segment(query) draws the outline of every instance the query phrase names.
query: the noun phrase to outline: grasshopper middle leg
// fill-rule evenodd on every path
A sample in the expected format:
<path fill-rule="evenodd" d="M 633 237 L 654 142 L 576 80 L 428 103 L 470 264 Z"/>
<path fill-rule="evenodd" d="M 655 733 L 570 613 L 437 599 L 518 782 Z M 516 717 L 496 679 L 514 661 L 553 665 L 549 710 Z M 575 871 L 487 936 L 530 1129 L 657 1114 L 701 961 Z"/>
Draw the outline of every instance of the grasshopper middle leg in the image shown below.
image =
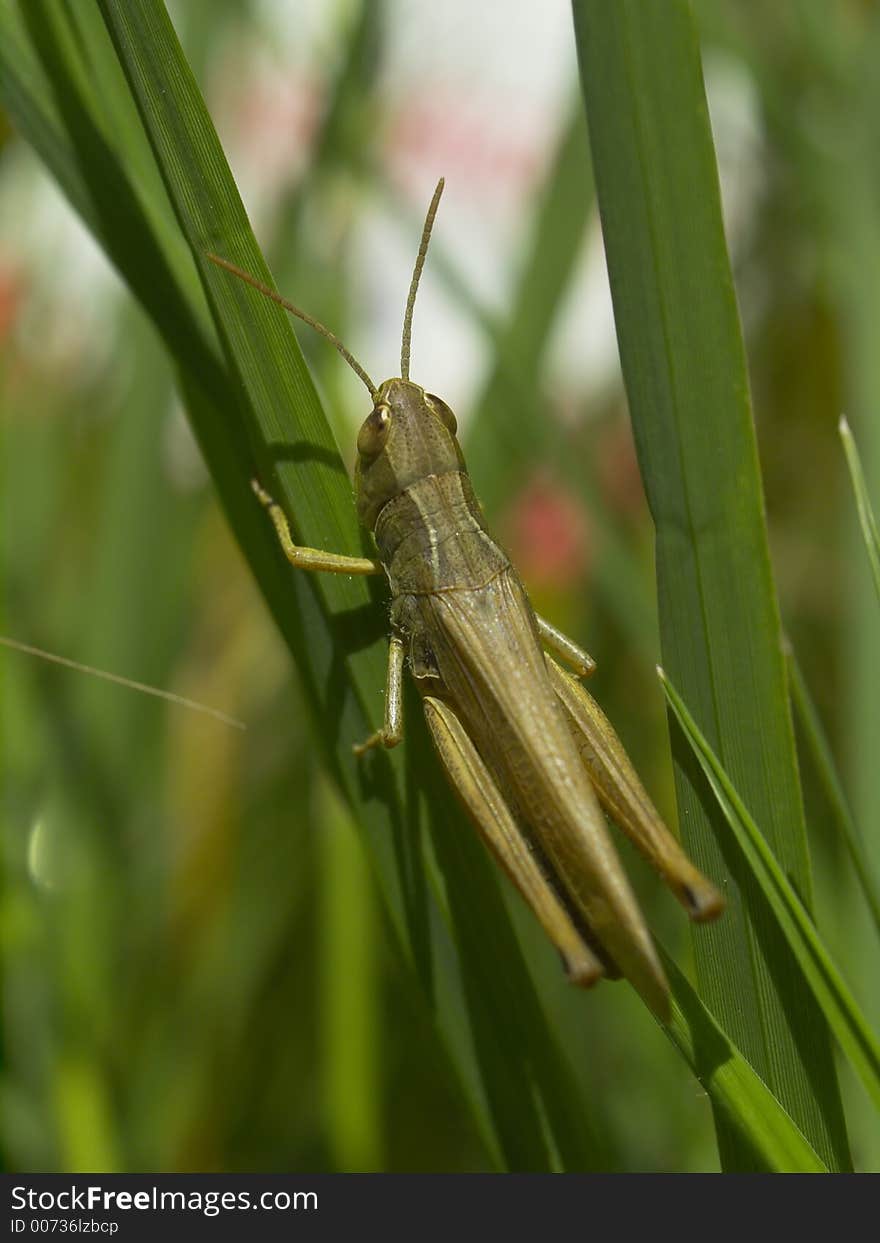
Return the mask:
<path fill-rule="evenodd" d="M 298 568 L 319 572 L 364 575 L 383 573 L 382 562 L 375 560 L 348 556 L 296 545 L 292 537 L 288 521 L 281 507 L 254 478 L 250 483 L 257 498 L 266 509 L 275 528 L 282 548 L 289 562 Z M 395 747 L 402 739 L 402 676 L 404 660 L 404 644 L 398 636 L 390 639 L 384 722 L 382 727 L 363 743 L 353 746 L 358 756 L 374 746 Z"/>
<path fill-rule="evenodd" d="M 403 702 L 403 671 L 405 655 L 405 644 L 400 636 L 392 634 L 389 645 L 384 720 L 383 726 L 362 743 L 354 745 L 353 749 L 356 755 L 361 755 L 374 747 L 379 746 L 389 749 L 395 747 L 402 740 L 403 732 L 402 710 Z"/>

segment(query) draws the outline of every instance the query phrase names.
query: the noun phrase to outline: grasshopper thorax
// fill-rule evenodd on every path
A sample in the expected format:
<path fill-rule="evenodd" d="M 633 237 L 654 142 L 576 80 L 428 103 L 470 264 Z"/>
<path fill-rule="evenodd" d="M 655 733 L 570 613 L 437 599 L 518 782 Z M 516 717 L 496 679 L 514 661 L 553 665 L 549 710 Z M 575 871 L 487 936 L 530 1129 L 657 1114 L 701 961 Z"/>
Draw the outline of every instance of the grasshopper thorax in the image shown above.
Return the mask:
<path fill-rule="evenodd" d="M 425 477 L 464 470 L 464 463 L 457 439 L 455 416 L 446 403 L 408 379 L 392 378 L 382 383 L 376 392 L 373 409 L 361 427 L 357 440 L 358 455 L 355 472 L 355 486 L 358 512 L 361 522 L 371 531 L 385 504 Z"/>

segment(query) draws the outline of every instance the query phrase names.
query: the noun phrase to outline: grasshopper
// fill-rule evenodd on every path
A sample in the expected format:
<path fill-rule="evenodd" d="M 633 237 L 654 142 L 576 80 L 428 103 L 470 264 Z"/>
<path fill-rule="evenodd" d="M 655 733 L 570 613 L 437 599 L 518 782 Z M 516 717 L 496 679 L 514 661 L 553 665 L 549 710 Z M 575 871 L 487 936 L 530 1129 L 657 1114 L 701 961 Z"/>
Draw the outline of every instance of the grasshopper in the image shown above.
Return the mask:
<path fill-rule="evenodd" d="M 378 559 L 356 558 L 295 545 L 284 511 L 255 480 L 252 486 L 274 525 L 288 561 L 303 569 L 348 574 L 386 574 L 391 594 L 387 683 L 383 726 L 354 750 L 396 746 L 402 739 L 402 677 L 407 663 L 418 688 L 435 750 L 455 792 L 491 852 L 523 896 L 559 953 L 571 982 L 587 988 L 603 976 L 626 976 L 661 1021 L 669 1017 L 669 990 L 663 968 L 616 851 L 602 809 L 631 838 L 696 921 L 713 920 L 725 905 L 718 890 L 696 869 L 658 815 L 609 721 L 578 679 L 596 667 L 586 652 L 535 612 L 510 559 L 489 534 L 458 443 L 456 417 L 444 401 L 413 382 L 409 375 L 413 309 L 443 184 L 440 179 L 427 214 L 407 300 L 401 350 L 401 375 L 377 385 L 332 332 L 244 271 L 212 253 L 207 258 L 252 285 L 328 338 L 365 383 L 374 405 L 358 433 L 355 488 L 358 517 L 376 540 Z M 574 670 L 566 673 L 553 654 Z"/>

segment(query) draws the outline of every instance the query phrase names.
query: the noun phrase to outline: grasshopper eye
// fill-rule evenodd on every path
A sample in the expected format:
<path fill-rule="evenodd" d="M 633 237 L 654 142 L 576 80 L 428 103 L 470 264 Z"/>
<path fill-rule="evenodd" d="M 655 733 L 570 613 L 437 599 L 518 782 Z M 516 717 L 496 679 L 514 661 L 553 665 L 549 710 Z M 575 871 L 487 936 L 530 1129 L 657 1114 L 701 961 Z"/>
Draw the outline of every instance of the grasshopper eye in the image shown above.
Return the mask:
<path fill-rule="evenodd" d="M 441 399 L 435 395 L 425 393 L 426 400 L 431 409 L 436 413 L 446 427 L 454 436 L 457 432 L 457 422 L 456 417 L 450 407 Z"/>
<path fill-rule="evenodd" d="M 357 440 L 357 449 L 359 454 L 364 457 L 375 457 L 384 446 L 391 424 L 391 408 L 383 403 L 376 406 L 364 422 L 359 432 Z"/>

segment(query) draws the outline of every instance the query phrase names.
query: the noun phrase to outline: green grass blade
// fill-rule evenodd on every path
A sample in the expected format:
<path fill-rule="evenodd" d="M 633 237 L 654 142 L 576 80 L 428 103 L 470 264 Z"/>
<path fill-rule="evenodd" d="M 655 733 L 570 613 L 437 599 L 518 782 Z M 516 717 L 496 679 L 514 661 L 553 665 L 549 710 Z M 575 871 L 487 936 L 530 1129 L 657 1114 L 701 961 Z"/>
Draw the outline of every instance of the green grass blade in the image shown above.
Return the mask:
<path fill-rule="evenodd" d="M 867 856 L 860 831 L 855 821 L 816 707 L 795 654 L 790 651 L 787 659 L 789 679 L 793 704 L 800 720 L 811 757 L 837 828 L 845 844 L 871 914 L 876 930 L 880 935 L 880 891 L 870 860 Z"/>
<path fill-rule="evenodd" d="M 378 969 L 379 929 L 375 889 L 348 810 L 326 781 L 317 790 L 325 813 L 321 818 L 324 830 L 319 839 L 321 885 L 318 934 L 323 968 L 318 972 L 321 1045 L 322 1092 L 328 1142 L 337 1170 L 376 1171 L 382 1170 L 381 1115 L 381 974 Z M 359 1032 L 358 1040 L 352 1040 L 352 1032 Z"/>
<path fill-rule="evenodd" d="M 833 962 L 802 902 L 773 855 L 766 839 L 747 810 L 735 787 L 696 724 L 680 696 L 663 671 L 658 671 L 668 702 L 698 760 L 725 817 L 761 890 L 829 1025 L 875 1103 L 880 1107 L 880 1045 Z"/>
<path fill-rule="evenodd" d="M 690 1066 L 695 1076 L 709 1094 L 715 1109 L 751 1156 L 753 1167 L 771 1172 L 828 1172 L 827 1167 L 778 1101 L 717 1023 L 687 980 L 667 954 L 663 961 L 669 975 L 673 998 L 672 1019 L 665 1031 L 671 1041 Z"/>
<path fill-rule="evenodd" d="M 869 496 L 858 450 L 847 420 L 842 415 L 839 425 L 839 431 L 845 452 L 857 505 L 860 524 L 878 597 L 880 600 L 880 535 Z"/>
<path fill-rule="evenodd" d="M 798 775 L 741 332 L 722 225 L 718 179 L 691 7 L 683 2 L 574 0 L 575 28 L 621 359 L 643 479 L 656 528 L 656 557 L 663 659 L 714 748 L 768 834 L 775 854 L 809 903 L 811 882 Z M 689 851 L 710 875 L 727 878 L 728 914 L 694 938 L 700 991 L 719 1021 L 830 1167 L 848 1168 L 850 1160 L 831 1046 L 823 1020 L 743 861 L 721 847 L 724 831 L 720 813 L 707 804 L 701 776 L 680 736 L 672 738 L 680 825 Z M 748 1162 L 720 1117 L 717 1127 L 725 1169 Z"/>
<path fill-rule="evenodd" d="M 71 204 L 94 232 L 98 226 L 93 213 L 89 194 L 82 180 L 76 158 L 65 139 L 62 125 L 44 74 L 30 46 L 19 16 L 11 0 L 3 0 L 0 4 L 0 97 L 4 110 L 46 162 Z"/>

